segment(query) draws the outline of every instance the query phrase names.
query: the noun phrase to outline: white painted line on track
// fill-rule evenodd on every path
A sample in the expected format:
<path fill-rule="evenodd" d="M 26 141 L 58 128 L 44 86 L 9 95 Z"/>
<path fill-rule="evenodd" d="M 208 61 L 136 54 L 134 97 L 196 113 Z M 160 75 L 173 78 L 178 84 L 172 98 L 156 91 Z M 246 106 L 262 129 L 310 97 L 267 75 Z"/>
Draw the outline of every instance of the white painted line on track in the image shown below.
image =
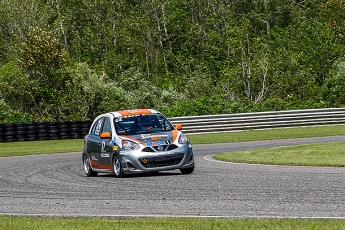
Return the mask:
<path fill-rule="evenodd" d="M 205 156 L 204 159 L 204 160 L 220 163 L 234 164 L 243 165 L 250 165 L 254 166 L 257 165 L 255 166 L 259 165 L 272 166 L 278 166 L 276 165 L 261 164 L 247 163 L 235 162 L 225 161 L 217 160 L 212 157 L 215 155 L 207 155 L 209 156 Z M 284 166 L 282 165 L 277 165 L 280 166 Z"/>

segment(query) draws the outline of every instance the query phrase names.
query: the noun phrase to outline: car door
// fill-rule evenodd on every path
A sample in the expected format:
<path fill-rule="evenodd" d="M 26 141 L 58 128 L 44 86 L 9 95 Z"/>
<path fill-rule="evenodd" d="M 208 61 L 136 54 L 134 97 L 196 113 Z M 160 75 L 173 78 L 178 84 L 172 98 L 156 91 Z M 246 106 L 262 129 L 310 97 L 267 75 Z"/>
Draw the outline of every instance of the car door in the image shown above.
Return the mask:
<path fill-rule="evenodd" d="M 101 158 L 101 153 L 102 141 L 100 137 L 100 135 L 102 131 L 105 118 L 106 117 L 100 117 L 94 124 L 89 135 L 88 134 L 87 145 L 87 151 L 89 155 L 91 162 L 93 168 L 102 168 L 101 165 L 102 165 Z"/>
<path fill-rule="evenodd" d="M 105 166 L 105 168 L 111 168 L 111 160 L 113 148 L 112 139 L 112 128 L 111 121 L 108 116 L 104 118 L 102 129 L 100 133 L 107 132 L 110 134 L 110 138 L 104 139 L 100 139 L 100 150 L 99 148 L 100 154 L 100 158 L 99 160 L 101 164 Z"/>

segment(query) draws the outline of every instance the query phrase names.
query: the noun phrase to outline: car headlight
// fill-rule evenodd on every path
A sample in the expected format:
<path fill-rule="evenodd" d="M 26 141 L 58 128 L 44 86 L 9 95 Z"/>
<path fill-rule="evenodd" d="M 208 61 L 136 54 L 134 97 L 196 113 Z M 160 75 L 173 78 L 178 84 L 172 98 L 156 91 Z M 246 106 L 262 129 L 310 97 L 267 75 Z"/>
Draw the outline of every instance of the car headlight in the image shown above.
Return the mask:
<path fill-rule="evenodd" d="M 135 150 L 140 148 L 139 144 L 136 143 L 132 141 L 126 140 L 124 140 L 122 144 L 124 149 L 127 150 Z"/>
<path fill-rule="evenodd" d="M 186 144 L 184 143 L 188 142 L 187 136 L 183 133 L 182 132 L 179 138 L 179 142 L 178 140 L 179 144 Z"/>

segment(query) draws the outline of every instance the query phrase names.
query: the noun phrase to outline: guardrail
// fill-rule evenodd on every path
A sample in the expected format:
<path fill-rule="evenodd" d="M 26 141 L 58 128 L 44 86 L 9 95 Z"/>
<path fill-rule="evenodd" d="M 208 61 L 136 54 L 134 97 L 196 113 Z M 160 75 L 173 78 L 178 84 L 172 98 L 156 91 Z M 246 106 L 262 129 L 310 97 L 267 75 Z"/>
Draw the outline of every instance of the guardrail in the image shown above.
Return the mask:
<path fill-rule="evenodd" d="M 229 114 L 195 116 L 173 117 L 168 119 L 174 124 L 182 124 L 183 130 L 186 134 L 200 134 L 226 132 L 233 132 L 247 130 L 267 129 L 288 127 L 307 126 L 315 126 L 328 125 L 345 124 L 345 108 L 328 108 L 326 109 L 319 109 L 297 110 L 264 112 Z M 91 125 L 92 121 L 67 121 L 65 122 L 36 122 L 12 124 L 0 124 L 0 142 L 30 141 L 41 140 L 70 139 L 76 139 L 83 138 L 88 132 Z"/>
<path fill-rule="evenodd" d="M 208 133 L 231 132 L 247 130 L 269 129 L 289 127 L 308 126 L 317 126 L 328 125 L 345 124 L 345 108 L 328 108 L 324 109 L 291 110 L 285 111 L 260 112 L 250 113 L 226 114 L 214 115 L 192 116 L 169 118 L 170 121 L 174 124 L 181 124 L 183 127 L 183 131 L 188 134 L 203 134 Z"/>

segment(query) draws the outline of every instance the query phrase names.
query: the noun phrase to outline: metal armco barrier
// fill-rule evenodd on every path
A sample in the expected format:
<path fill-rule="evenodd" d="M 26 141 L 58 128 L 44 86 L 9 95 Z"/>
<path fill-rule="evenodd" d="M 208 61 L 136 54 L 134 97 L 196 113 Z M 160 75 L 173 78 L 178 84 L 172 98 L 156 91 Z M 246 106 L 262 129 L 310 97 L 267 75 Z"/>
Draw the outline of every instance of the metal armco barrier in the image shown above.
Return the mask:
<path fill-rule="evenodd" d="M 289 127 L 330 125 L 345 124 L 345 108 L 327 108 L 325 109 L 291 110 L 285 111 L 262 112 L 212 115 L 176 117 L 168 118 L 174 124 L 182 124 L 183 130 L 186 134 L 204 134 L 209 133 L 232 132 L 247 130 L 269 129 Z M 0 124 L 0 142 L 32 141 L 39 140 L 72 139 L 79 139 L 84 137 L 88 132 L 91 125 L 92 121 L 67 121 L 65 122 L 37 122 L 10 124 Z"/>
<path fill-rule="evenodd" d="M 261 112 L 249 113 L 227 114 L 196 116 L 192 116 L 169 118 L 170 121 L 174 124 L 181 124 L 183 127 L 183 131 L 188 134 L 204 134 L 208 133 L 231 132 L 247 130 L 269 129 L 289 127 L 312 126 L 332 125 L 341 124 L 345 124 L 345 108 L 328 108 L 324 109 L 293 110 L 283 111 Z"/>

